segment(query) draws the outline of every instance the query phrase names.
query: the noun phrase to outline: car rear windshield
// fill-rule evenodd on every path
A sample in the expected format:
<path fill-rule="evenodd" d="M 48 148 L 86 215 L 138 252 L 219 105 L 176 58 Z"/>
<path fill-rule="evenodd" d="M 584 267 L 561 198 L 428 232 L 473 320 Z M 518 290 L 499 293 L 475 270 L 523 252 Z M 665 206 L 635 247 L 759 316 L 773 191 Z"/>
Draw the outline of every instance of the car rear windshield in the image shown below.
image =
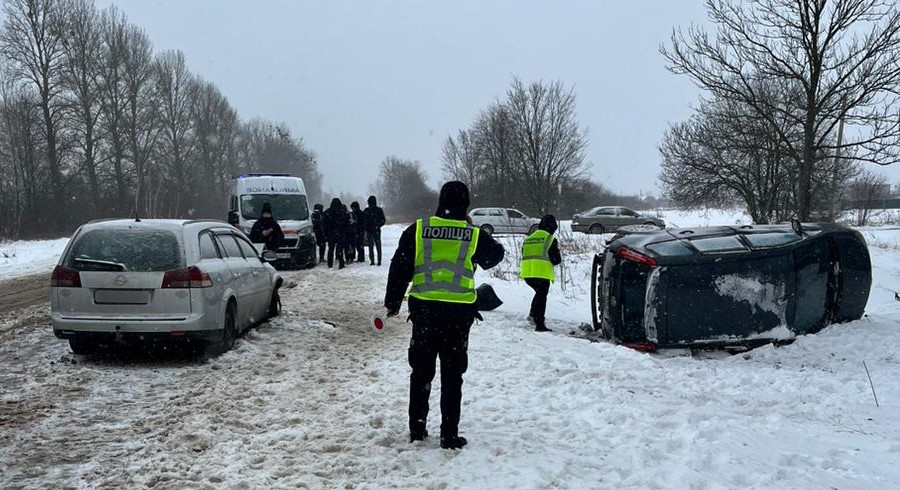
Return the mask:
<path fill-rule="evenodd" d="M 791 233 L 776 233 L 750 234 L 744 235 L 753 248 L 765 248 L 783 246 L 798 241 L 802 238 L 795 233 L 789 232 Z"/>
<path fill-rule="evenodd" d="M 92 230 L 85 233 L 78 238 L 68 255 L 66 262 L 69 267 L 84 271 L 125 271 L 140 272 L 173 270 L 181 267 L 182 256 L 177 237 L 173 232 L 159 230 L 110 228 Z"/>

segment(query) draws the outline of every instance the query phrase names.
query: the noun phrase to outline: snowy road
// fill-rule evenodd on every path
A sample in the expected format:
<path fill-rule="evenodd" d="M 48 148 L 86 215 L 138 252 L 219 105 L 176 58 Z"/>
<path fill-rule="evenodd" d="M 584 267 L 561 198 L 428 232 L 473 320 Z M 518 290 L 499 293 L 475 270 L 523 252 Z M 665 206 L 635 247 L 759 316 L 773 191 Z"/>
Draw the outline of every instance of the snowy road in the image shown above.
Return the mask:
<path fill-rule="evenodd" d="M 461 427 L 471 444 L 460 452 L 439 450 L 435 438 L 412 445 L 407 442 L 406 418 L 408 326 L 394 320 L 381 336 L 368 330 L 368 317 L 379 309 L 387 269 L 355 264 L 343 272 L 323 268 L 286 274 L 297 286 L 284 291 L 285 315 L 248 333 L 231 352 L 206 362 L 176 354 L 132 359 L 130 352 L 98 357 L 75 356 L 51 334 L 44 302 L 0 318 L 0 488 L 691 488 L 821 488 L 866 489 L 900 488 L 900 320 L 900 305 L 892 295 L 900 289 L 899 238 L 882 233 L 873 253 L 875 283 L 867 320 L 832 327 L 782 348 L 764 347 L 743 355 L 711 359 L 648 355 L 602 343 L 591 343 L 566 335 L 586 314 L 586 288 L 552 289 L 550 321 L 556 333 L 532 333 L 523 320 L 528 288 L 479 271 L 479 280 L 493 282 L 507 303 L 472 330 Z M 876 408 L 861 363 L 864 359 L 872 373 L 881 406 Z M 435 381 L 430 429 L 437 432 L 439 377 Z M 578 281 L 587 272 L 576 257 L 569 273 Z M 386 248 L 392 249 L 400 229 L 392 226 L 385 234 Z"/>

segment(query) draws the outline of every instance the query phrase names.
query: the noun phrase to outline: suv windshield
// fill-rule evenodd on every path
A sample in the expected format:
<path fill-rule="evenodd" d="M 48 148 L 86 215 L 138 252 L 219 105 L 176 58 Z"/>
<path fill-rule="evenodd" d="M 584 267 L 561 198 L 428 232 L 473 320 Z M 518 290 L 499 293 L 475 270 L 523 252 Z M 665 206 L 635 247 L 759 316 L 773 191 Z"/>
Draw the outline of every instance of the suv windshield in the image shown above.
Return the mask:
<path fill-rule="evenodd" d="M 273 217 L 277 220 L 295 220 L 302 221 L 308 219 L 309 213 L 306 196 L 299 194 L 247 194 L 241 196 L 241 212 L 244 219 L 250 220 L 259 219 L 264 203 L 269 203 L 273 211 Z"/>
<path fill-rule="evenodd" d="M 68 255 L 66 262 L 68 267 L 83 271 L 128 271 L 133 272 L 166 271 L 181 267 L 181 253 L 178 241 L 174 233 L 162 230 L 109 228 L 92 230 L 85 233 L 76 241 Z"/>

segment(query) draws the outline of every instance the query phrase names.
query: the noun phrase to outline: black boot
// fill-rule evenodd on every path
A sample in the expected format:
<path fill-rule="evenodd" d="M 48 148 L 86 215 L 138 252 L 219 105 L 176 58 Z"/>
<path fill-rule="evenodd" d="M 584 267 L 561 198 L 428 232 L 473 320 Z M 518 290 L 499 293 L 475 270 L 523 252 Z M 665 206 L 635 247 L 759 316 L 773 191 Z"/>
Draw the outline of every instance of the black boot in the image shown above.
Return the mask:
<path fill-rule="evenodd" d="M 466 438 L 459 436 L 453 436 L 445 437 L 441 437 L 440 447 L 443 449 L 460 449 L 467 445 L 467 441 Z"/>
<path fill-rule="evenodd" d="M 428 436 L 427 430 L 421 431 L 410 431 L 410 441 L 411 443 L 425 440 Z"/>

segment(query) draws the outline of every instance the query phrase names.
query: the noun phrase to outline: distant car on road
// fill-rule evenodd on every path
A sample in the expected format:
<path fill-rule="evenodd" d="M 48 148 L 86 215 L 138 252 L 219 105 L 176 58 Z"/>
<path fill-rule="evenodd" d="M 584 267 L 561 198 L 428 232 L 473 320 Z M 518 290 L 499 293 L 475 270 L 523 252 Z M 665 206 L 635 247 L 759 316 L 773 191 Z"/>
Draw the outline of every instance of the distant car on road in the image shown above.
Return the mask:
<path fill-rule="evenodd" d="M 587 211 L 575 214 L 572 219 L 572 231 L 593 234 L 614 233 L 622 226 L 635 225 L 652 225 L 662 228 L 666 226 L 665 222 L 658 218 L 643 215 L 625 207 L 609 206 L 594 207 Z"/>
<path fill-rule="evenodd" d="M 103 343 L 163 339 L 201 341 L 217 350 L 229 350 L 242 330 L 279 313 L 282 278 L 267 261 L 276 260 L 274 252 L 267 251 L 261 256 L 243 233 L 223 222 L 171 220 L 101 220 L 82 225 L 74 234 L 52 274 L 50 295 L 52 328 L 58 338 L 67 339 L 75 354 L 89 354 Z"/>
<path fill-rule="evenodd" d="M 771 225 L 674 229 L 638 232 L 617 237 L 594 258 L 591 291 L 593 327 L 613 342 L 644 350 L 653 350 L 659 347 L 747 347 L 816 332 L 830 324 L 855 320 L 863 315 L 872 283 L 870 258 L 863 236 L 855 230 L 831 224 L 798 226 L 798 233 L 790 225 Z"/>
<path fill-rule="evenodd" d="M 528 234 L 534 232 L 540 223 L 540 219 L 529 217 L 520 211 L 512 208 L 491 207 L 489 208 L 476 208 L 471 210 L 469 214 L 473 224 L 490 234 L 499 233 L 509 233 Z"/>

